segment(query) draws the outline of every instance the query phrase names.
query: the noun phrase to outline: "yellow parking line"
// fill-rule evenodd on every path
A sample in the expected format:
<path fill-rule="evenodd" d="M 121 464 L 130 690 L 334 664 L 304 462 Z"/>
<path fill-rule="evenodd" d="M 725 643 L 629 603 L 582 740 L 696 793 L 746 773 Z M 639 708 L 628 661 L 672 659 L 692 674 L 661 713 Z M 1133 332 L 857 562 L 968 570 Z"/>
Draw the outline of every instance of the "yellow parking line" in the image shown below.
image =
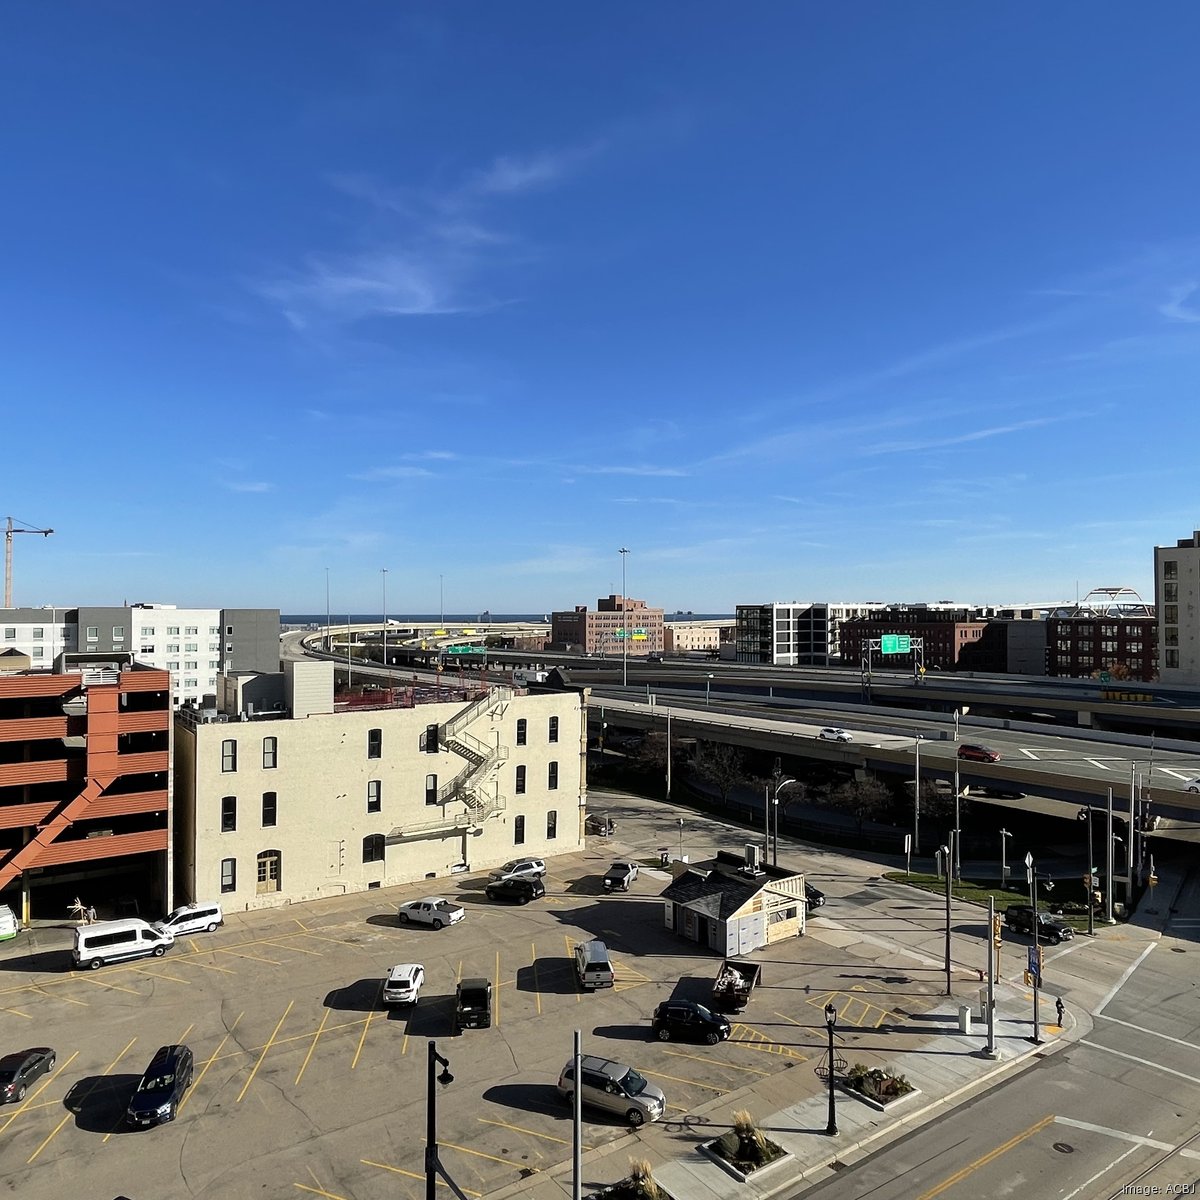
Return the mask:
<path fill-rule="evenodd" d="M 375 1008 L 369 1012 L 365 1021 L 363 1027 L 355 1054 L 351 1064 L 351 1071 L 356 1068 L 372 1018 L 377 1015 L 377 1010 L 379 1006 L 384 984 L 381 980 L 375 999 Z"/>
<path fill-rule="evenodd" d="M 190 981 L 173 976 L 164 972 L 153 972 L 146 968 L 136 967 L 134 969 L 137 973 L 148 976 L 153 979 L 163 979 L 183 984 L 186 986 L 190 986 Z"/>
<path fill-rule="evenodd" d="M 722 1061 L 720 1065 L 724 1069 L 729 1069 L 765 1076 L 773 1073 L 762 1069 L 739 1066 Z M 707 1063 L 712 1063 L 712 1059 L 682 1051 L 674 1050 L 665 1050 L 666 1055 L 677 1057 L 681 1057 Z"/>
<path fill-rule="evenodd" d="M 129 1041 L 123 1049 L 104 1071 L 78 1099 L 81 1103 L 98 1086 L 100 1079 L 109 1074 L 115 1066 L 134 1044 L 138 1038 L 135 1037 Z M 68 1112 L 27 1160 L 27 1165 L 31 1163 L 39 1156 L 42 1151 L 75 1114 Z"/>
<path fill-rule="evenodd" d="M 182 1112 L 191 1096 L 199 1085 L 212 1065 L 218 1058 L 223 1047 L 235 1030 L 245 1012 L 241 1012 L 228 1030 L 212 1055 L 205 1063 L 200 1073 L 194 1080 L 188 1091 L 179 1104 L 178 1112 Z"/>
<path fill-rule="evenodd" d="M 1055 1120 L 1054 1115 L 1050 1115 L 1025 1130 L 958 1171 L 933 1188 L 921 1194 L 916 1200 L 932 1200 L 960 1182 L 979 1169 L 1030 1137 L 1039 1132 Z"/>
<path fill-rule="evenodd" d="M 306 1040 L 313 1035 L 309 1030 L 305 1032 L 275 1039 L 272 1044 L 276 1046 L 284 1046 L 293 1042 Z M 240 1048 L 222 1056 L 222 1060 L 235 1058 L 248 1054 L 256 1053 L 262 1047 L 250 1047 L 244 1049 Z M 324 1032 L 334 1032 L 359 1026 L 363 1022 L 356 1020 L 335 1025 L 329 1025 Z"/>
<path fill-rule="evenodd" d="M 266 963 L 273 965 L 285 965 L 282 962 L 264 957 L 238 953 L 238 952 L 230 949 L 220 948 L 215 953 L 229 954 L 233 956 L 246 959 L 259 964 Z"/>
<path fill-rule="evenodd" d="M 94 974 L 89 974 L 86 979 L 97 986 L 109 989 L 122 991 L 135 996 L 139 996 L 142 994 L 133 989 L 114 984 L 109 983 L 94 977 Z"/>
<path fill-rule="evenodd" d="M 394 1166 L 368 1160 L 359 1160 L 365 1165 L 371 1166 L 414 1179 L 422 1180 L 426 1178 L 424 1174 L 420 1174 Z M 482 1193 L 461 1186 L 460 1190 L 469 1196 L 480 1197 Z M 435 1181 L 439 1187 L 449 1186 L 440 1178 Z"/>
<path fill-rule="evenodd" d="M 497 1156 L 445 1141 L 439 1140 L 438 1146 L 457 1150 L 461 1152 L 490 1160 L 507 1166 L 520 1168 L 520 1164 L 510 1159 Z"/>
<path fill-rule="evenodd" d="M 77 1057 L 79 1052 L 77 1051 L 71 1054 L 68 1059 L 58 1065 L 56 1070 L 52 1076 L 46 1079 L 42 1086 L 31 1096 L 26 1099 L 8 1118 L 0 1128 L 0 1133 L 4 1132 L 22 1112 L 26 1111 L 33 1106 L 33 1101 L 56 1079 L 60 1076 L 65 1068 Z"/>
<path fill-rule="evenodd" d="M 5 1008 L 0 1011 L 1 1011 L 29 1019 L 33 1019 L 30 1015 L 19 1010 L 10 1008 Z M 540 1006 L 539 1011 L 540 1013 Z"/>
<path fill-rule="evenodd" d="M 712 1091 L 720 1095 L 728 1094 L 729 1089 L 718 1087 L 695 1080 L 677 1077 L 660 1072 L 639 1068 L 642 1074 L 662 1078 L 689 1085 L 699 1086 Z"/>
<path fill-rule="evenodd" d="M 271 1036 L 261 1052 L 250 1075 L 238 1096 L 236 1102 L 240 1103 L 258 1071 L 266 1055 L 294 1004 L 292 999 L 277 1024 Z"/>
<path fill-rule="evenodd" d="M 296 924 L 305 932 L 309 932 L 309 927 L 297 918 L 293 918 Z"/>
<path fill-rule="evenodd" d="M 571 1141 L 501 1121 L 482 1118 L 477 1118 L 481 1123 L 499 1127 L 547 1140 L 562 1145 L 571 1145 Z M 583 1145 L 583 1150 L 590 1150 L 591 1146 Z"/>
<path fill-rule="evenodd" d="M 188 940 L 188 945 L 190 946 L 192 953 L 198 954 L 200 951 L 194 939 L 190 938 Z"/>
<path fill-rule="evenodd" d="M 283 948 L 293 951 L 310 955 L 310 956 L 323 957 L 323 953 L 314 951 L 290 943 L 278 948 Z M 297 934 L 283 934 L 278 938 L 269 941 L 265 944 L 274 946 L 285 938 L 293 938 L 301 936 Z"/>
<path fill-rule="evenodd" d="M 327 1008 L 323 1016 L 319 1027 L 313 1036 L 313 1040 L 295 1080 L 295 1084 L 298 1085 L 316 1047 L 316 1045 L 332 1010 Z"/>
<path fill-rule="evenodd" d="M 175 961 L 184 965 L 195 966 L 228 974 L 237 974 L 233 970 L 201 962 L 197 960 L 194 961 L 185 956 L 177 956 Z"/>

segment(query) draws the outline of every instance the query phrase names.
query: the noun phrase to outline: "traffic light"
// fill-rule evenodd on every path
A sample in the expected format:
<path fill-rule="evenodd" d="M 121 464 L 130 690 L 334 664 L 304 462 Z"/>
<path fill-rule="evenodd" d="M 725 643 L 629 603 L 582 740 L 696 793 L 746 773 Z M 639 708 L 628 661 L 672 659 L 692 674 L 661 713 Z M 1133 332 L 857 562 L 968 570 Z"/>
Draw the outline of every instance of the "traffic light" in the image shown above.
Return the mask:
<path fill-rule="evenodd" d="M 998 948 L 1002 946 L 1002 929 L 1001 918 L 995 915 L 992 920 L 992 936 L 994 946 Z"/>

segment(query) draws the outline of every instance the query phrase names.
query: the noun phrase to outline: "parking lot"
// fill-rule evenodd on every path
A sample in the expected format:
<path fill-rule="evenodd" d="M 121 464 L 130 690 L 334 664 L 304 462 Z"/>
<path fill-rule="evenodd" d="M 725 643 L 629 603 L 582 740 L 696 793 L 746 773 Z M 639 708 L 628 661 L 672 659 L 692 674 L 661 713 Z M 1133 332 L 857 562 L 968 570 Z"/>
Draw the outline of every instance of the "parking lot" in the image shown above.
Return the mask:
<path fill-rule="evenodd" d="M 774 1073 L 820 1058 L 824 1042 L 823 1005 L 833 1000 L 847 1027 L 873 1031 L 891 1020 L 897 997 L 847 981 L 859 963 L 808 937 L 760 951 L 763 979 L 727 1042 L 711 1047 L 654 1041 L 648 1021 L 657 1003 L 672 997 L 706 1001 L 719 962 L 664 931 L 659 893 L 667 874 L 645 869 L 628 894 L 605 895 L 599 883 L 610 853 L 600 839 L 587 853 L 549 862 L 546 897 L 522 908 L 486 903 L 482 876 L 437 881 L 442 893 L 466 905 L 467 919 L 442 931 L 398 927 L 395 905 L 433 890 L 432 883 L 228 918 L 221 931 L 182 938 L 166 956 L 84 973 L 70 970 L 70 929 L 39 932 L 40 952 L 0 959 L 0 1049 L 52 1044 L 58 1064 L 21 1102 L 0 1109 L 4 1185 L 27 1200 L 59 1200 L 85 1177 L 94 1196 L 262 1198 L 303 1195 L 365 1199 L 422 1196 L 427 1040 L 450 1059 L 454 1082 L 439 1092 L 439 1135 L 444 1163 L 466 1195 L 481 1195 L 570 1157 L 570 1114 L 553 1087 L 579 1027 L 586 1051 L 630 1063 L 664 1089 L 668 1122 Z M 134 1133 L 121 1118 L 135 1082 L 158 1045 L 185 1041 L 195 1052 L 195 1081 L 174 1124 Z M 585 995 L 576 989 L 570 955 L 574 941 L 600 936 L 611 948 L 617 980 L 614 989 Z M 492 1028 L 453 1035 L 455 981 L 473 974 L 491 979 L 495 995 Z M 427 981 L 413 1010 L 390 1014 L 378 1003 L 386 970 L 401 961 L 423 962 Z M 585 1108 L 585 1145 L 621 1138 L 628 1127 Z M 898 989 L 909 1012 L 920 1003 L 919 987 Z"/>

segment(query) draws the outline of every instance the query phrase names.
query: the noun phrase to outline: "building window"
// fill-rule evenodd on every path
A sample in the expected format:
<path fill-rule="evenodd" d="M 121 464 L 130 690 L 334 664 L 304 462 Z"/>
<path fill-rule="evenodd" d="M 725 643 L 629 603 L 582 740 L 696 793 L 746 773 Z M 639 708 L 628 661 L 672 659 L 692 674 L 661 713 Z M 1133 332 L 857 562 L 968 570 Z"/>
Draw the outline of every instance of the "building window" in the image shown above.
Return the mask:
<path fill-rule="evenodd" d="M 426 805 L 436 805 L 438 802 L 438 778 L 436 774 L 427 774 L 425 778 L 425 801 Z"/>
<path fill-rule="evenodd" d="M 546 835 L 548 840 L 552 840 L 556 839 L 557 833 L 557 814 L 556 810 L 549 810 L 547 814 L 547 824 Z"/>
<path fill-rule="evenodd" d="M 221 832 L 231 832 L 236 830 L 236 819 L 237 801 L 236 796 L 224 796 L 221 802 Z"/>
<path fill-rule="evenodd" d="M 5 640 L 15 640 L 16 636 L 16 627 L 5 627 L 4 632 Z"/>
<path fill-rule="evenodd" d="M 1175 580 L 1178 576 L 1178 564 L 1177 560 L 1163 560 L 1163 579 Z"/>
<path fill-rule="evenodd" d="M 180 653 L 180 643 L 169 643 L 166 648 L 168 654 L 176 654 Z"/>
<path fill-rule="evenodd" d="M 208 631 L 211 636 L 219 636 L 220 632 L 220 626 L 210 626 Z"/>
<path fill-rule="evenodd" d="M 198 635 L 199 629 L 195 626 L 191 626 L 187 627 L 184 627 L 184 631 L 185 635 L 192 636 Z"/>
<path fill-rule="evenodd" d="M 233 636 L 234 632 L 234 628 L 231 624 L 226 627 L 226 636 Z"/>
<path fill-rule="evenodd" d="M 524 794 L 526 791 L 526 766 L 522 764 L 516 766 L 515 783 L 515 794 Z"/>
<path fill-rule="evenodd" d="M 151 639 L 155 637 L 156 632 L 153 627 L 141 627 L 139 630 L 139 634 L 141 638 L 147 638 Z"/>
<path fill-rule="evenodd" d="M 364 836 L 362 844 L 362 859 L 363 863 L 383 862 L 385 857 L 385 838 L 381 833 Z"/>
<path fill-rule="evenodd" d="M 1178 627 L 1169 627 L 1164 630 L 1164 645 L 1169 646 L 1178 646 L 1179 642 Z"/>
<path fill-rule="evenodd" d="M 425 752 L 435 754 L 439 752 L 439 728 L 437 724 L 429 724 L 426 728 L 421 749 Z"/>
<path fill-rule="evenodd" d="M 558 764 L 555 760 L 548 764 L 548 780 L 547 785 L 549 790 L 556 790 L 558 787 Z"/>
<path fill-rule="evenodd" d="M 1163 595 L 1164 603 L 1174 603 L 1178 601 L 1178 584 L 1174 582 L 1166 582 L 1163 586 Z"/>
<path fill-rule="evenodd" d="M 519 746 L 527 745 L 527 721 L 524 717 L 517 720 L 516 729 L 515 744 Z"/>
<path fill-rule="evenodd" d="M 220 889 L 222 893 L 230 893 L 236 890 L 236 861 L 233 857 L 221 860 L 220 883 Z"/>
<path fill-rule="evenodd" d="M 143 644 L 141 647 L 141 653 L 144 655 L 154 655 L 156 652 L 154 644 Z"/>
<path fill-rule="evenodd" d="M 168 636 L 178 636 L 180 633 L 180 627 L 172 626 L 167 626 L 167 632 Z"/>
<path fill-rule="evenodd" d="M 1166 624 L 1178 624 L 1178 604 L 1171 604 L 1169 605 L 1164 605 L 1164 614 L 1163 619 Z"/>
<path fill-rule="evenodd" d="M 369 813 L 376 813 L 381 811 L 381 780 L 369 780 L 367 783 L 367 790 L 366 811 Z"/>
<path fill-rule="evenodd" d="M 522 845 L 525 841 L 525 815 L 517 815 L 514 820 L 514 845 Z"/>
<path fill-rule="evenodd" d="M 262 793 L 262 827 L 274 827 L 277 823 L 277 793 L 272 791 Z"/>
<path fill-rule="evenodd" d="M 1168 668 L 1179 668 L 1179 651 L 1176 649 L 1166 649 L 1164 652 L 1164 666 Z"/>
<path fill-rule="evenodd" d="M 167 666 L 168 670 L 174 671 L 178 671 L 180 667 L 180 664 L 178 660 L 172 660 L 167 662 Z"/>
<path fill-rule="evenodd" d="M 41 640 L 44 636 L 44 627 L 34 627 L 32 631 L 32 636 L 34 640 Z"/>
<path fill-rule="evenodd" d="M 198 670 L 198 662 L 193 660 L 189 660 L 184 662 L 184 669 L 190 671 L 194 671 Z"/>
<path fill-rule="evenodd" d="M 98 641 L 99 637 L 99 627 L 95 626 L 88 626 L 86 629 L 86 637 L 88 641 Z"/>
<path fill-rule="evenodd" d="M 31 653 L 31 657 L 35 659 L 42 658 L 44 654 L 44 647 L 33 647 Z"/>
<path fill-rule="evenodd" d="M 112 637 L 114 641 L 120 640 L 124 640 L 125 636 L 125 626 L 114 626 L 112 630 Z"/>
<path fill-rule="evenodd" d="M 257 857 L 257 890 L 258 894 L 279 892 L 281 882 L 281 852 L 277 850 L 267 850 L 260 853 Z"/>
<path fill-rule="evenodd" d="M 550 716 L 548 724 L 548 741 L 551 743 L 557 743 L 559 739 L 559 716 Z"/>
<path fill-rule="evenodd" d="M 277 765 L 277 737 L 273 736 L 263 737 L 262 752 L 262 764 L 264 769 L 275 769 Z"/>
<path fill-rule="evenodd" d="M 222 761 L 221 769 L 223 773 L 237 772 L 237 741 L 233 739 L 224 739 L 222 743 Z"/>
<path fill-rule="evenodd" d="M 382 757 L 382 729 L 375 728 L 368 731 L 368 737 L 367 754 L 369 759 L 377 759 Z"/>
<path fill-rule="evenodd" d="M 185 653 L 198 653 L 198 643 L 192 642 L 184 644 Z"/>

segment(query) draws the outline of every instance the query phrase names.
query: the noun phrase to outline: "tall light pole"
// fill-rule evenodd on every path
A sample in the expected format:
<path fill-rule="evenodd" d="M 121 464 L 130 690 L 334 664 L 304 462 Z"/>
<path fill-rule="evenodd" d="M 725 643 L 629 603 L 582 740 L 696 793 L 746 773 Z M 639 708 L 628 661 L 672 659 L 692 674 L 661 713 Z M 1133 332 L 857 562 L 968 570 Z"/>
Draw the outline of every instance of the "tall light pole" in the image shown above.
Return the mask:
<path fill-rule="evenodd" d="M 913 852 L 919 855 L 920 851 L 919 840 L 920 787 L 920 747 L 924 736 L 919 733 L 914 733 L 915 753 L 914 800 L 913 835 Z"/>
<path fill-rule="evenodd" d="M 388 568 L 381 568 L 382 581 L 383 617 L 383 638 L 382 651 L 383 665 L 386 672 L 387 666 L 387 603 L 386 580 L 388 572 Z"/>
<path fill-rule="evenodd" d="M 954 833 L 953 848 L 954 865 L 953 869 L 956 882 L 961 883 L 961 839 L 960 810 L 961 794 L 959 772 L 959 761 L 956 755 L 954 773 Z"/>
<path fill-rule="evenodd" d="M 951 972 L 951 911 L 953 876 L 953 851 L 954 833 L 951 832 L 951 846 L 943 845 L 938 849 L 942 859 L 945 876 L 945 956 L 946 996 L 952 995 Z"/>
<path fill-rule="evenodd" d="M 331 621 L 330 598 L 330 570 L 328 566 L 325 568 L 326 584 L 327 617 L 326 630 L 325 649 L 327 653 L 331 652 Z"/>
<path fill-rule="evenodd" d="M 1032 911 L 1033 963 L 1038 969 L 1030 974 L 1033 981 L 1033 1019 L 1034 1031 L 1032 1041 L 1036 1044 L 1042 1044 L 1040 1029 L 1040 964 L 1039 925 L 1037 905 L 1037 880 L 1032 853 L 1028 851 L 1024 859 L 1030 891 L 1030 898 Z"/>
<path fill-rule="evenodd" d="M 672 779 L 671 734 L 671 711 L 668 707 L 666 715 L 666 798 L 669 802 L 671 796 Z"/>
<path fill-rule="evenodd" d="M 1114 864 L 1114 831 L 1113 827 L 1114 813 L 1113 809 L 1114 801 L 1114 792 L 1110 786 L 1107 790 L 1106 829 L 1106 865 L 1105 888 L 1105 922 L 1109 925 L 1114 924 L 1113 908 Z"/>
<path fill-rule="evenodd" d="M 1093 874 L 1092 852 L 1092 809 L 1089 805 L 1080 809 L 1077 816 L 1080 821 L 1086 822 L 1086 842 L 1085 865 L 1085 894 L 1088 916 L 1088 936 L 1094 936 Z"/>
<path fill-rule="evenodd" d="M 1001 889 L 1006 889 L 1009 875 L 1009 869 L 1006 856 L 1007 850 L 1007 840 L 1012 838 L 1012 833 L 1004 829 L 1000 829 L 1000 848 L 1001 876 L 1000 883 Z"/>
<path fill-rule="evenodd" d="M 623 686 L 628 686 L 628 647 L 629 639 L 628 616 L 628 604 L 626 592 L 626 558 L 630 551 L 623 546 L 619 551 L 621 556 L 622 572 L 622 639 L 623 661 Z"/>
<path fill-rule="evenodd" d="M 711 683 L 714 677 L 713 673 L 708 673 L 706 676 L 706 707 L 710 707 L 711 689 Z"/>
<path fill-rule="evenodd" d="M 774 821 L 774 838 L 772 856 L 772 866 L 778 866 L 778 818 L 779 796 L 783 788 L 794 784 L 798 781 L 790 777 L 777 780 L 772 796 Z"/>
<path fill-rule="evenodd" d="M 454 1080 L 449 1071 L 449 1061 L 438 1053 L 435 1041 L 429 1040 L 428 1045 L 427 1074 L 427 1130 L 424 1162 L 426 1181 L 426 1200 L 436 1200 L 437 1175 L 441 1175 L 457 1194 L 458 1189 L 453 1183 L 440 1162 L 437 1138 L 436 1109 L 436 1090 L 435 1083 L 439 1082 L 446 1087 Z M 439 1076 L 436 1070 L 438 1063 L 444 1068 Z"/>
<path fill-rule="evenodd" d="M 825 1006 L 824 1012 L 828 1033 L 828 1117 L 826 1133 L 829 1136 L 837 1136 L 839 1132 L 836 1119 L 835 1080 L 836 1071 L 835 1066 L 834 1037 L 835 1026 L 838 1013 L 836 1007 L 830 1003 Z"/>

